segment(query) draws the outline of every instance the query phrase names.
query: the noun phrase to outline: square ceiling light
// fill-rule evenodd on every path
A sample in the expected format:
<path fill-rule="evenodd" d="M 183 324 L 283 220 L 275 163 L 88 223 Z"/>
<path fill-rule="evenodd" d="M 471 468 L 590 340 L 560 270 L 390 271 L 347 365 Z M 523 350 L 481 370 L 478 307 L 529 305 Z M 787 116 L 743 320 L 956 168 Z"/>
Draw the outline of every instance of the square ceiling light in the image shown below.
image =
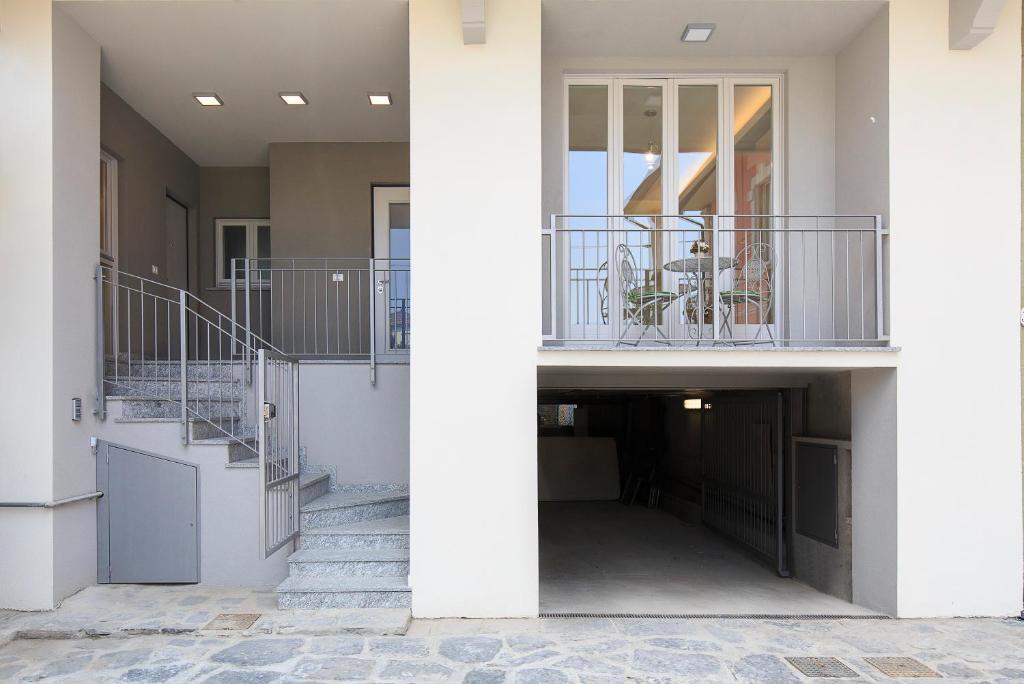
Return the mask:
<path fill-rule="evenodd" d="M 308 101 L 301 92 L 296 91 L 294 92 L 280 92 L 279 96 L 284 103 L 288 105 L 307 105 Z"/>
<path fill-rule="evenodd" d="M 390 92 L 370 92 L 367 93 L 370 104 L 376 106 L 388 106 L 392 104 L 391 96 Z"/>
<path fill-rule="evenodd" d="M 205 107 L 210 106 L 222 106 L 223 102 L 219 96 L 215 93 L 192 93 L 192 95 L 200 105 Z"/>
<path fill-rule="evenodd" d="M 707 42 L 710 38 L 715 28 L 715 24 L 711 23 L 692 23 L 687 24 L 681 37 L 681 41 L 685 43 L 700 43 Z"/>

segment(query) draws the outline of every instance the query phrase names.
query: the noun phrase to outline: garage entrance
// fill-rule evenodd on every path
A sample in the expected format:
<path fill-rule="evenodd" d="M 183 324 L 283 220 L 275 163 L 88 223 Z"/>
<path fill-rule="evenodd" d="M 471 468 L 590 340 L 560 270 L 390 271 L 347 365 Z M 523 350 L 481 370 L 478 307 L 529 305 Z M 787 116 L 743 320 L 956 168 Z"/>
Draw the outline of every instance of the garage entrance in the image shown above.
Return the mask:
<path fill-rule="evenodd" d="M 839 482 L 838 467 L 814 467 L 820 463 L 839 466 L 839 448 L 825 440 L 812 440 L 816 453 L 801 447 L 804 478 L 798 495 L 793 435 L 802 430 L 802 392 L 788 390 L 542 391 L 538 406 L 538 470 L 541 612 L 611 614 L 850 615 L 871 613 L 849 604 L 851 575 L 848 517 L 839 515 L 841 506 L 849 507 L 848 477 Z M 794 508 L 797 500 L 804 502 L 802 534 L 794 532 Z M 807 529 L 819 532 L 831 525 L 835 530 L 824 539 L 807 538 Z"/>

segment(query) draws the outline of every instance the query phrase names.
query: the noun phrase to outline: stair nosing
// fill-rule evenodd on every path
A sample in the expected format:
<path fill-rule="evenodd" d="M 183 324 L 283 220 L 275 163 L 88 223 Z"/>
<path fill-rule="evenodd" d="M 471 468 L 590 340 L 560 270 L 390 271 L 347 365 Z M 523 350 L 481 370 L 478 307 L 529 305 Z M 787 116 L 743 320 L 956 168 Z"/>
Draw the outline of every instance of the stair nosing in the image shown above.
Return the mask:
<path fill-rule="evenodd" d="M 346 501 L 342 498 L 344 494 L 354 494 L 340 490 L 318 498 L 304 505 L 300 509 L 301 513 L 306 513 L 319 511 L 350 508 L 362 506 L 404 501 L 409 499 L 409 493 L 385 492 L 359 492 L 360 495 L 367 494 L 366 498 L 361 500 Z"/>
<path fill-rule="evenodd" d="M 312 563 L 349 562 L 384 563 L 409 563 L 409 549 L 375 548 L 301 548 L 290 555 L 287 561 L 291 564 Z"/>
<path fill-rule="evenodd" d="M 289 576 L 275 588 L 275 593 L 332 593 L 336 594 L 357 593 L 411 593 L 411 588 L 408 584 L 408 578 L 397 576 L 392 577 L 362 576 L 314 577 L 303 577 Z M 404 584 L 398 585 L 398 580 Z"/>

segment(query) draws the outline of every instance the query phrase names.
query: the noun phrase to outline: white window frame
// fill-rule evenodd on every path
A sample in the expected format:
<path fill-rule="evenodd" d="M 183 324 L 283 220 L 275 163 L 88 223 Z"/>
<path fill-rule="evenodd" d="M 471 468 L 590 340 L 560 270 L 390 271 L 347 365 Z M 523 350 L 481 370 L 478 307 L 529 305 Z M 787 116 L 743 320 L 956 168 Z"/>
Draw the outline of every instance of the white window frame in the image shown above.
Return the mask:
<path fill-rule="evenodd" d="M 105 204 L 103 215 L 106 219 L 105 225 L 99 227 L 103 234 L 99 250 L 101 263 L 106 266 L 116 268 L 118 252 L 118 160 L 101 148 L 100 153 L 100 160 L 106 164 L 106 172 L 100 180 L 105 190 L 104 194 Z M 103 249 L 104 240 L 109 248 L 106 253 Z"/>
<path fill-rule="evenodd" d="M 273 233 L 269 218 L 241 219 L 224 218 L 215 220 L 215 275 L 218 286 L 231 288 L 231 276 L 221 271 L 224 260 L 223 230 L 225 226 L 233 226 L 244 225 L 246 229 L 246 258 L 253 259 L 258 258 L 257 245 L 257 232 L 259 226 L 267 226 L 271 231 L 271 237 Z"/>

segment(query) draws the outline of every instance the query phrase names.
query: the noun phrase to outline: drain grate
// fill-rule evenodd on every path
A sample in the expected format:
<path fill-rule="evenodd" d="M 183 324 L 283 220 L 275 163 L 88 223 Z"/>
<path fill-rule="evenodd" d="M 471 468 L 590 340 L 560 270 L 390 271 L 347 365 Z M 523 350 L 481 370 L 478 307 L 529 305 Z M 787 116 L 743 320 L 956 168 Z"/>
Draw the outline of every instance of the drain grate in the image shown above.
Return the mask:
<path fill-rule="evenodd" d="M 802 674 L 810 678 L 848 678 L 857 677 L 858 673 L 836 657 L 786 657 L 787 661 Z"/>
<path fill-rule="evenodd" d="M 921 678 L 926 677 L 941 677 L 941 675 L 914 658 L 906 657 L 868 657 L 864 660 L 884 674 L 891 677 Z"/>
<path fill-rule="evenodd" d="M 548 613 L 540 613 L 539 617 L 553 619 L 603 618 L 626 619 L 730 619 L 797 620 L 884 620 L 891 619 L 884 615 L 855 615 L 809 614 L 798 615 L 784 614 L 738 614 L 686 613 L 677 614 L 667 613 L 621 613 L 552 612 Z"/>
<path fill-rule="evenodd" d="M 206 625 L 203 629 L 208 630 L 245 630 L 251 627 L 261 615 L 257 613 L 224 613 L 218 615 Z"/>

